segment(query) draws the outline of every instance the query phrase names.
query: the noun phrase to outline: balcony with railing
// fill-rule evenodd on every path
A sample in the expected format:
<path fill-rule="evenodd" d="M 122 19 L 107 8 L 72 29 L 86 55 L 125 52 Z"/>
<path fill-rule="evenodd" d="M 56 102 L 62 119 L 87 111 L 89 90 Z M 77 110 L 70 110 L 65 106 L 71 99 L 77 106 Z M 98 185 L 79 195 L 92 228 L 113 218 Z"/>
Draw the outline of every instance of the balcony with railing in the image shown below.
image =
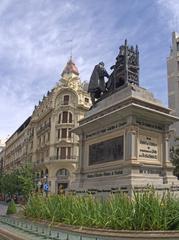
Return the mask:
<path fill-rule="evenodd" d="M 37 131 L 37 135 L 38 135 L 47 130 L 51 127 L 51 123 L 49 122 L 40 127 Z"/>
<path fill-rule="evenodd" d="M 77 162 L 78 160 L 78 156 L 73 155 L 59 156 L 54 155 L 56 156 L 51 156 L 49 161 L 52 162 L 53 161 L 57 162 L 55 161 L 59 161 L 62 162 L 60 161 L 69 162 Z"/>
<path fill-rule="evenodd" d="M 64 157 L 56 156 L 52 156 L 49 158 L 46 157 L 45 159 L 36 160 L 34 163 L 35 166 L 38 166 L 50 163 L 59 163 L 57 162 L 61 163 L 59 162 L 63 163 L 61 162 L 66 163 L 64 162 L 69 163 L 77 163 L 78 161 L 78 156 L 72 155 L 70 156 L 62 156 Z"/>
<path fill-rule="evenodd" d="M 71 137 L 67 138 L 69 137 L 65 138 L 58 138 L 57 136 L 56 141 L 58 143 L 64 142 L 67 143 L 74 143 L 74 139 Z"/>

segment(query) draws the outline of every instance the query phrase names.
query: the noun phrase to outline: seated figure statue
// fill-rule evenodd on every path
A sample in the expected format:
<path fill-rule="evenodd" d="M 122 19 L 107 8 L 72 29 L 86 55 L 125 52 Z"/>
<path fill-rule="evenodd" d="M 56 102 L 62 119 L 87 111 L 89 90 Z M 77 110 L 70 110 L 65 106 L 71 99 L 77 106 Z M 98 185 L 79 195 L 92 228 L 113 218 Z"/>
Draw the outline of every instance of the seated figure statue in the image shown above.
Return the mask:
<path fill-rule="evenodd" d="M 104 78 L 105 77 L 109 78 L 109 75 L 104 67 L 104 63 L 102 62 L 101 62 L 95 66 L 91 76 L 88 88 L 88 92 L 90 93 L 93 106 L 95 103 L 95 99 L 99 99 L 101 96 L 106 90 L 106 84 Z"/>

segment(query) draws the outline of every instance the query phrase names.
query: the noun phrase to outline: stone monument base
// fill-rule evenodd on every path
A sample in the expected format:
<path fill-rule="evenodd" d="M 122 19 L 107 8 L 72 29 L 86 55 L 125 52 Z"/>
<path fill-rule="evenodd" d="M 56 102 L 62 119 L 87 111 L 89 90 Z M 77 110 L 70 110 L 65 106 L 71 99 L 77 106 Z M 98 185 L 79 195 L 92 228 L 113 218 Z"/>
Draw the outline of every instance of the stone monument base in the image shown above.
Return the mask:
<path fill-rule="evenodd" d="M 178 190 L 178 181 L 173 174 L 173 167 L 169 158 L 169 149 L 168 145 L 169 135 L 169 126 L 179 119 L 170 114 L 170 109 L 163 107 L 159 100 L 154 98 L 152 94 L 145 89 L 129 83 L 128 86 L 123 88 L 102 100 L 96 103 L 95 107 L 92 108 L 80 122 L 79 127 L 73 130 L 80 138 L 80 159 L 75 180 L 71 185 L 71 189 L 82 193 L 88 191 L 95 193 L 100 193 L 124 191 L 130 194 L 132 190 L 140 190 L 149 185 L 154 186 L 158 191 L 170 188 L 174 190 Z"/>

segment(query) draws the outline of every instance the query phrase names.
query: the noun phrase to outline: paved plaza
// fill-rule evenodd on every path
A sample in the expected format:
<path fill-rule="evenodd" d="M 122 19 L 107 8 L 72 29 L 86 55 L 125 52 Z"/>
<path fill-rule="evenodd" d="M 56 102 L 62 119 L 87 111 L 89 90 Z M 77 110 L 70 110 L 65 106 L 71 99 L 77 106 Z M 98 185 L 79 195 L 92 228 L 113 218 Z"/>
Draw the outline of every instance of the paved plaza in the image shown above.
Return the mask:
<path fill-rule="evenodd" d="M 0 203 L 0 216 L 5 215 L 6 215 L 7 207 L 7 205 L 3 203 Z"/>

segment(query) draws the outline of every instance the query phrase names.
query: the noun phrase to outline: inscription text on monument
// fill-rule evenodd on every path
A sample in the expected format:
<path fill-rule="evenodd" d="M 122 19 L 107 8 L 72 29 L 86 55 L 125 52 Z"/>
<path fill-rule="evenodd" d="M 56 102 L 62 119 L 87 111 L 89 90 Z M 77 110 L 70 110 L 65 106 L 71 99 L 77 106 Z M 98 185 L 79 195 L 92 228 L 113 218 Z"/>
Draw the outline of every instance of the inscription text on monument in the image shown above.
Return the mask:
<path fill-rule="evenodd" d="M 139 140 L 139 158 L 146 159 L 144 160 L 156 159 L 157 161 L 158 157 L 158 143 L 157 138 L 150 137 L 148 136 L 140 135 Z"/>

